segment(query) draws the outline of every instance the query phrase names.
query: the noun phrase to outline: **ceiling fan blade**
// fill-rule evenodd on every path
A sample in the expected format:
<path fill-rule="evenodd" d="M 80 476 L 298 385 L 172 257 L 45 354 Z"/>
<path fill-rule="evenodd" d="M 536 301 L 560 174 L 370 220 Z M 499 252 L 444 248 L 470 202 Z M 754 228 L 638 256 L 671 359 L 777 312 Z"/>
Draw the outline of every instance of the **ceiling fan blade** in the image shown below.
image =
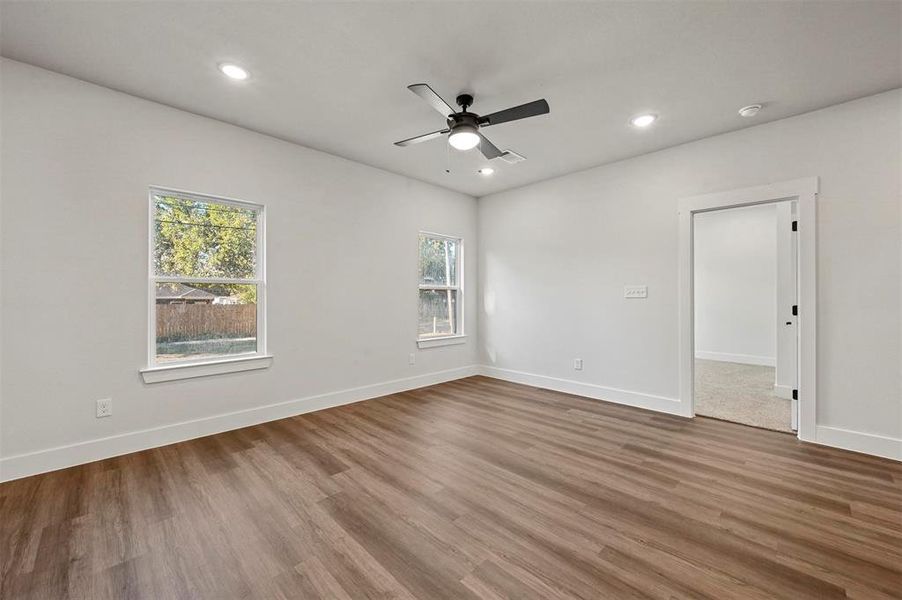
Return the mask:
<path fill-rule="evenodd" d="M 446 128 L 446 129 L 439 130 L 429 133 L 417 136 L 396 142 L 395 145 L 400 146 L 406 146 L 430 140 L 449 132 L 451 130 Z"/>
<path fill-rule="evenodd" d="M 447 117 L 456 111 L 427 84 L 423 83 L 418 84 L 408 85 L 408 89 L 419 96 L 432 106 L 437 111 L 445 117 Z"/>
<path fill-rule="evenodd" d="M 550 111 L 549 105 L 545 99 L 538 100 L 479 117 L 479 124 L 482 126 L 488 126 L 522 119 L 549 113 Z"/>
<path fill-rule="evenodd" d="M 502 156 L 503 152 L 500 150 L 490 141 L 483 135 L 479 133 L 481 140 L 479 147 L 483 155 L 488 159 L 493 159 Z"/>

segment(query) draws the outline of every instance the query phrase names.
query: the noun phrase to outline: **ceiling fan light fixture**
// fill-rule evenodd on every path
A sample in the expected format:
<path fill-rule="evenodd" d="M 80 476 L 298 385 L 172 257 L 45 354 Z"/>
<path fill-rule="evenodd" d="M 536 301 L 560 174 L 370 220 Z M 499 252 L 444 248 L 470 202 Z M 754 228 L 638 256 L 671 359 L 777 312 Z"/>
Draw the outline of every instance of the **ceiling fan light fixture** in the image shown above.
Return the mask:
<path fill-rule="evenodd" d="M 468 124 L 462 124 L 453 128 L 448 139 L 450 145 L 458 150 L 464 151 L 469 150 L 475 147 L 479 144 L 480 140 L 476 127 Z"/>

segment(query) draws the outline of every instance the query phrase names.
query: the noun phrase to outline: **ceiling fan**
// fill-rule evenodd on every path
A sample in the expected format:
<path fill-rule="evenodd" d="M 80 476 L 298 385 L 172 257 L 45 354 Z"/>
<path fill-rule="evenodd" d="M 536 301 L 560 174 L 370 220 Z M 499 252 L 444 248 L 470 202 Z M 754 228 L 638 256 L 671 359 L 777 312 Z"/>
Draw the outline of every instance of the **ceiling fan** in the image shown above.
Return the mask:
<path fill-rule="evenodd" d="M 493 159 L 506 154 L 499 149 L 480 132 L 480 128 L 549 113 L 550 109 L 545 98 L 482 116 L 468 111 L 473 102 L 473 96 L 469 94 L 460 94 L 455 100 L 462 109 L 457 112 L 426 83 L 408 85 L 408 89 L 418 95 L 446 118 L 447 124 L 446 128 L 396 142 L 396 146 L 407 146 L 436 138 L 449 133 L 448 141 L 450 145 L 459 150 L 469 150 L 479 145 L 481 153 L 488 159 Z"/>

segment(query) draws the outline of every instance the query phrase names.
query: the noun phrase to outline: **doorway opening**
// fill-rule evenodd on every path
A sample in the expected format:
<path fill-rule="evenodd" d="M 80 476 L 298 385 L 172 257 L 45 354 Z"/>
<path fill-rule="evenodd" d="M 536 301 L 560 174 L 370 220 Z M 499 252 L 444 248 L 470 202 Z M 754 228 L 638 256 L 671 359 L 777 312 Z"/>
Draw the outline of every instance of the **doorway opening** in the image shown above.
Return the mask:
<path fill-rule="evenodd" d="M 701 212 L 693 215 L 694 369 L 694 414 L 789 433 L 798 429 L 797 406 L 793 404 L 792 393 L 797 387 L 798 330 L 793 307 L 797 307 L 796 199 Z"/>
<path fill-rule="evenodd" d="M 816 407 L 816 352 L 817 348 L 816 329 L 816 203 L 818 192 L 818 177 L 809 177 L 764 185 L 682 198 L 679 203 L 679 366 L 680 384 L 679 413 L 692 418 L 696 413 L 696 372 L 706 365 L 696 366 L 695 228 L 697 216 L 707 213 L 761 205 L 776 205 L 778 210 L 788 210 L 791 217 L 790 230 L 795 237 L 791 245 L 794 258 L 791 262 L 789 271 L 783 271 L 784 263 L 778 276 L 794 279 L 794 288 L 796 302 L 787 304 L 782 298 L 777 315 L 784 318 L 788 309 L 791 317 L 775 322 L 775 338 L 788 335 L 795 339 L 795 367 L 779 367 L 778 360 L 774 355 L 773 395 L 785 399 L 787 392 L 790 397 L 789 430 L 796 429 L 799 440 L 812 441 L 817 440 Z M 794 373 L 795 388 L 788 388 L 781 380 L 781 375 Z M 742 373 L 735 373 L 726 380 L 742 379 Z M 781 357 L 790 361 L 793 353 L 784 352 Z M 761 378 L 770 381 L 770 375 Z M 702 355 L 701 360 L 710 359 Z"/>

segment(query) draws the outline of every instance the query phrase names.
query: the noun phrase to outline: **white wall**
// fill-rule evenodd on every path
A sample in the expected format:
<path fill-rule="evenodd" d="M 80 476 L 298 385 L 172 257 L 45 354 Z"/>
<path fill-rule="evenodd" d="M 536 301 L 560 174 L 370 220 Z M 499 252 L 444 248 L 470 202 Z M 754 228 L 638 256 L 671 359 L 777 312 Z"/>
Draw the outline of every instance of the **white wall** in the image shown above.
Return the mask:
<path fill-rule="evenodd" d="M 697 358 L 771 366 L 776 366 L 777 226 L 777 206 L 771 204 L 695 214 L 693 229 L 694 236 L 695 349 Z"/>
<path fill-rule="evenodd" d="M 900 286 L 900 91 L 895 91 L 810 114 L 690 144 L 489 197 L 476 204 L 472 198 L 4 59 L 0 73 L 2 139 L 0 194 L 0 479 L 108 455 L 475 372 L 470 365 L 482 359 L 488 373 L 669 411 L 677 404 L 677 198 L 811 175 L 821 176 L 819 209 L 818 422 L 831 428 L 834 442 L 854 446 L 860 431 L 898 438 L 902 432 Z M 268 205 L 269 347 L 276 361 L 268 370 L 152 385 L 143 384 L 137 370 L 146 364 L 147 187 L 153 184 L 242 198 Z M 467 240 L 468 345 L 416 350 L 416 232 L 422 229 L 458 234 Z M 623 284 L 649 284 L 648 300 L 624 300 Z M 95 419 L 94 400 L 112 396 L 114 417 Z M 356 290 L 367 290 L 379 312 L 359 309 Z M 576 356 L 585 360 L 585 371 L 571 370 Z M 475 354 L 478 313 L 481 355 Z M 406 364 L 410 352 L 418 354 L 416 366 Z"/>
<path fill-rule="evenodd" d="M 902 458 L 897 439 L 902 435 L 900 259 L 900 141 L 902 92 L 896 90 L 808 114 L 707 139 L 480 199 L 481 343 L 484 361 L 499 375 L 606 397 L 678 412 L 678 198 L 811 176 L 821 177 L 817 211 L 818 345 L 817 423 L 819 440 L 849 445 L 865 439 Z M 647 300 L 623 299 L 624 284 L 648 284 Z M 572 369 L 573 357 L 584 358 L 584 371 Z"/>
<path fill-rule="evenodd" d="M 2 220 L 2 386 L 0 396 L 0 477 L 13 477 L 36 465 L 46 468 L 93 458 L 112 448 L 119 451 L 231 427 L 330 402 L 329 398 L 264 410 L 260 406 L 415 376 L 419 379 L 339 394 L 340 401 L 465 374 L 476 358 L 476 199 L 8 60 L 2 60 Z M 150 385 L 142 383 L 138 370 L 146 365 L 148 188 L 152 184 L 244 199 L 267 205 L 269 347 L 275 364 L 267 370 Z M 467 245 L 467 326 L 473 334 L 468 344 L 417 351 L 417 232 L 421 229 L 463 236 Z M 107 396 L 113 398 L 113 417 L 95 419 L 94 401 Z M 86 445 L 80 443 L 152 428 L 162 429 Z M 74 444 L 49 456 L 17 456 Z M 417 353 L 416 366 L 408 366 L 408 353 Z"/>

